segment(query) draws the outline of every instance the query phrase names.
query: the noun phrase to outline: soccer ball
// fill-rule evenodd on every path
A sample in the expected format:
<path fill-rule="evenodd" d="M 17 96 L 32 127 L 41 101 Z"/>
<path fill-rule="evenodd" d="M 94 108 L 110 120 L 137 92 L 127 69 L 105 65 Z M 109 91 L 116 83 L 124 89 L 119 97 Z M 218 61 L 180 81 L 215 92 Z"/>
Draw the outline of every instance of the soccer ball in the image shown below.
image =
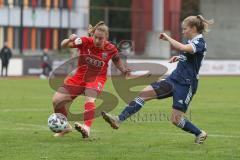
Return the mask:
<path fill-rule="evenodd" d="M 56 133 L 58 133 L 62 131 L 67 128 L 68 124 L 67 118 L 62 114 L 60 113 L 53 113 L 53 114 L 49 116 L 48 121 L 48 126 L 50 130 Z"/>

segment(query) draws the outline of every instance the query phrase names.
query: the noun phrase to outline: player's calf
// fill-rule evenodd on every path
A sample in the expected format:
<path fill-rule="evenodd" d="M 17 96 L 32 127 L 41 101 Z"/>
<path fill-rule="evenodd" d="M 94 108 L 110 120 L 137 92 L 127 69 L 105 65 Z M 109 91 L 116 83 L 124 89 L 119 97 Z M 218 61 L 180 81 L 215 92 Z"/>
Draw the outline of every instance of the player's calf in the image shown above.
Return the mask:
<path fill-rule="evenodd" d="M 207 136 L 206 132 L 202 131 L 192 123 L 183 116 L 185 114 L 182 112 L 174 109 L 172 114 L 171 121 L 174 125 L 189 133 L 194 134 L 196 136 L 195 143 L 202 144 L 203 142 L 207 137 Z"/>

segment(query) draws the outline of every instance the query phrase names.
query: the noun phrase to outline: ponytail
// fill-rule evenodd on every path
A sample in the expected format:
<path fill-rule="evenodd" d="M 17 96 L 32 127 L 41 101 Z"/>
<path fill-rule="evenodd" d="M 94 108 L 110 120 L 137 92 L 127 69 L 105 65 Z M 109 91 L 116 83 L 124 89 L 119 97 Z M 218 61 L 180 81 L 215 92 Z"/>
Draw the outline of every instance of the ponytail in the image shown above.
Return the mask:
<path fill-rule="evenodd" d="M 215 22 L 212 20 L 206 20 L 205 17 L 204 19 L 202 15 L 198 15 L 196 16 L 190 16 L 184 19 L 183 23 L 186 23 L 188 26 L 193 27 L 195 26 L 197 30 L 198 33 L 202 33 L 201 34 L 209 31 L 209 25 L 211 25 Z"/>
<path fill-rule="evenodd" d="M 107 38 L 108 38 L 109 34 L 109 29 L 105 24 L 103 21 L 101 21 L 97 23 L 94 27 L 91 25 L 89 25 L 88 30 L 88 34 L 89 36 L 93 36 L 94 32 L 97 30 L 101 31 L 105 33 Z"/>
<path fill-rule="evenodd" d="M 209 32 L 209 28 L 208 30 L 210 24 L 211 25 L 215 22 L 212 20 L 207 20 L 201 15 L 197 15 L 196 18 L 200 20 L 200 24 L 199 31 L 203 33 L 205 32 Z"/>

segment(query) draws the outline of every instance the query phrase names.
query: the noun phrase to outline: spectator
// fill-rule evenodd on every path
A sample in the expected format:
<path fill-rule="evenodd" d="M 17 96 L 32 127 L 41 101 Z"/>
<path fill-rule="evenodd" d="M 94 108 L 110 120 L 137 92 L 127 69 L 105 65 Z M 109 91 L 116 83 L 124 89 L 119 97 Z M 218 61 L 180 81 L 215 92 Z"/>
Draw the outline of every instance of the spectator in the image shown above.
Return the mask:
<path fill-rule="evenodd" d="M 45 79 L 46 78 L 48 77 L 50 72 L 51 72 L 52 69 L 49 55 L 48 54 L 48 50 L 46 47 L 43 52 L 43 54 L 41 58 L 42 75 L 41 73 L 40 77 Z"/>
<path fill-rule="evenodd" d="M 1 72 L 1 76 L 3 76 L 3 70 L 5 69 L 6 72 L 5 73 L 6 78 L 8 75 L 8 69 L 9 61 L 12 56 L 12 52 L 10 48 L 9 49 L 8 44 L 9 43 L 5 42 L 3 47 L 0 52 L 0 56 L 2 64 Z"/>

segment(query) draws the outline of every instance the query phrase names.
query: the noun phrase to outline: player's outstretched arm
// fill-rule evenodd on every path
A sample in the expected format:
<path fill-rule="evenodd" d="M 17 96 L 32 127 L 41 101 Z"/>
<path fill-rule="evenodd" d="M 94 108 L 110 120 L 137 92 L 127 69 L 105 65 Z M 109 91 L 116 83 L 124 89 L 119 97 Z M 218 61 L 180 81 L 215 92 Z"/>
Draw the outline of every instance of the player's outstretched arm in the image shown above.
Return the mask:
<path fill-rule="evenodd" d="M 64 39 L 61 43 L 61 47 L 64 48 L 72 48 L 73 46 L 73 42 L 70 41 L 70 39 Z"/>
<path fill-rule="evenodd" d="M 64 48 L 74 48 L 74 46 L 75 48 L 74 41 L 78 38 L 76 34 L 71 34 L 73 35 L 70 35 L 68 39 L 64 39 L 61 43 L 61 47 Z"/>
<path fill-rule="evenodd" d="M 183 44 L 175 40 L 169 36 L 165 33 L 161 33 L 159 38 L 163 40 L 167 41 L 176 49 L 180 51 L 181 51 L 193 54 L 193 48 L 191 44 Z"/>
<path fill-rule="evenodd" d="M 116 67 L 121 71 L 124 76 L 129 76 L 131 71 L 131 70 L 124 65 L 120 57 L 118 56 L 120 55 L 115 55 L 112 59 L 113 62 Z"/>

